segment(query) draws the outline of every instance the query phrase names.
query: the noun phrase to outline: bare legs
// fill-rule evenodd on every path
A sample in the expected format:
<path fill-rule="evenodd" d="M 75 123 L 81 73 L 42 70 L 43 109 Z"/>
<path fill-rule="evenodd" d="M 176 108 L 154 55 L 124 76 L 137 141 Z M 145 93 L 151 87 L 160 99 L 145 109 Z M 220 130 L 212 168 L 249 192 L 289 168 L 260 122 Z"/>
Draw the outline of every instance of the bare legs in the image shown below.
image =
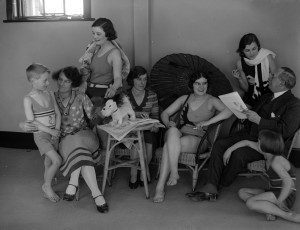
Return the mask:
<path fill-rule="evenodd" d="M 53 190 L 51 184 L 54 177 L 61 164 L 61 159 L 57 152 L 53 150 L 48 152 L 45 155 L 44 166 L 45 164 L 44 180 L 44 184 L 42 185 L 42 189 L 46 198 L 53 202 L 58 202 L 60 198 L 59 197 Z"/>
<path fill-rule="evenodd" d="M 159 179 L 156 188 L 156 192 L 153 201 L 157 203 L 163 201 L 165 196 L 164 187 L 169 175 L 169 179 L 167 183 L 168 186 L 176 185 L 179 178 L 178 171 L 178 160 L 180 152 L 184 151 L 189 152 L 196 152 L 200 139 L 194 136 L 182 136 L 178 129 L 173 127 L 168 130 L 166 136 L 166 140 L 163 149 L 161 165 Z"/>
<path fill-rule="evenodd" d="M 266 214 L 267 221 L 268 220 L 275 220 L 277 216 L 290 221 L 300 223 L 300 215 L 289 210 L 285 210 L 281 209 L 278 205 L 278 201 L 274 193 L 270 192 L 264 192 L 264 190 L 258 189 L 251 189 L 243 188 L 239 190 L 239 196 L 242 200 L 246 202 L 246 206 L 251 210 Z"/>
<path fill-rule="evenodd" d="M 170 168 L 170 174 L 169 179 L 167 183 L 167 185 L 172 186 L 177 184 L 177 180 L 179 179 L 178 168 L 178 160 L 181 148 L 181 142 L 180 137 L 182 136 L 178 129 L 173 127 L 171 128 L 170 128 L 167 134 L 166 144 L 165 142 L 166 148 L 169 160 Z M 165 154 L 164 151 L 163 154 Z"/>
<path fill-rule="evenodd" d="M 78 182 L 80 173 L 81 173 L 86 183 L 91 191 L 92 195 L 92 197 L 97 197 L 95 200 L 96 204 L 98 205 L 102 205 L 106 202 L 105 201 L 103 197 L 98 195 L 102 195 L 101 191 L 100 191 L 97 183 L 95 170 L 93 166 L 83 166 L 79 168 L 72 172 L 69 182 L 69 184 L 75 185 L 73 186 L 69 186 L 67 188 L 66 193 L 72 195 L 76 193 L 76 187 L 73 187 L 76 186 L 78 186 Z"/>
<path fill-rule="evenodd" d="M 96 205 L 102 205 L 106 203 L 99 188 L 97 183 L 95 170 L 93 166 L 82 166 L 81 169 L 82 175 L 84 179 L 91 191 L 93 197 L 97 197 L 95 200 Z"/>
<path fill-rule="evenodd" d="M 68 187 L 67 188 L 65 193 L 71 195 L 75 194 L 76 193 L 76 189 L 78 186 L 78 181 L 81 170 L 81 168 L 79 168 L 77 169 L 71 173 L 71 174 Z"/>

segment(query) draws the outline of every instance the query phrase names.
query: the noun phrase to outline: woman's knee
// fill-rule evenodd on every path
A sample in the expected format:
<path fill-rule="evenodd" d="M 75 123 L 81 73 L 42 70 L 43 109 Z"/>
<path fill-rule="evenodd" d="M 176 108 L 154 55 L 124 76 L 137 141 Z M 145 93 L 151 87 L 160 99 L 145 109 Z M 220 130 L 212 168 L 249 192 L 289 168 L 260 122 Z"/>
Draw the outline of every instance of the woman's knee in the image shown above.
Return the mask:
<path fill-rule="evenodd" d="M 247 198 L 246 205 L 250 210 L 255 210 L 256 209 L 255 200 L 253 198 L 249 198 L 248 200 Z"/>
<path fill-rule="evenodd" d="M 247 197 L 248 199 L 247 192 L 246 193 L 247 189 L 243 188 L 241 188 L 240 190 L 239 188 L 238 194 L 239 198 L 243 200 L 244 201 L 246 201 Z"/>

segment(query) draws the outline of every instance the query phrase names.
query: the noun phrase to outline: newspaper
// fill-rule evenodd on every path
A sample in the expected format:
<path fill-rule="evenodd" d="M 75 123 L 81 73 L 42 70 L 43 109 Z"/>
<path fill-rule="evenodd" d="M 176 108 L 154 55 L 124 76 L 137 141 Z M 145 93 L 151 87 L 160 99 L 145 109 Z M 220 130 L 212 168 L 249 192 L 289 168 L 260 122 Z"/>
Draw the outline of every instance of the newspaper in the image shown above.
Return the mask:
<path fill-rule="evenodd" d="M 237 92 L 233 92 L 231 93 L 230 93 L 222 95 L 219 96 L 220 100 L 234 113 L 239 119 L 245 119 L 248 117 L 242 112 L 249 109 L 247 107 L 240 96 Z"/>
<path fill-rule="evenodd" d="M 139 127 L 139 128 L 145 126 L 145 127 L 152 124 L 158 123 L 157 126 L 158 127 L 165 127 L 158 121 L 160 120 L 152 119 L 141 119 L 137 118 L 137 119 L 132 121 L 128 120 L 122 123 L 121 126 L 116 127 L 112 126 L 109 124 L 102 125 L 98 125 L 97 127 L 105 131 L 115 138 L 115 139 L 119 141 L 123 139 L 126 135 L 136 128 Z"/>

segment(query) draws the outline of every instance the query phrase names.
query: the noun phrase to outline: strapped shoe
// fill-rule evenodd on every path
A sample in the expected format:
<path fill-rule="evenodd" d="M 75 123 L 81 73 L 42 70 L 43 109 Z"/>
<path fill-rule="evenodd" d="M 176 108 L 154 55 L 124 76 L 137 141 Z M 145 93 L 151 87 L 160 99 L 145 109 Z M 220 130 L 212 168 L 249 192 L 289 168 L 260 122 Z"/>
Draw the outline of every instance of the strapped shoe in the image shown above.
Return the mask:
<path fill-rule="evenodd" d="M 69 194 L 65 193 L 63 197 L 63 200 L 69 201 L 73 201 L 75 198 L 76 194 L 78 191 L 78 186 L 72 184 L 68 184 L 68 186 L 72 186 L 75 187 L 76 191 L 75 190 L 75 194 Z"/>

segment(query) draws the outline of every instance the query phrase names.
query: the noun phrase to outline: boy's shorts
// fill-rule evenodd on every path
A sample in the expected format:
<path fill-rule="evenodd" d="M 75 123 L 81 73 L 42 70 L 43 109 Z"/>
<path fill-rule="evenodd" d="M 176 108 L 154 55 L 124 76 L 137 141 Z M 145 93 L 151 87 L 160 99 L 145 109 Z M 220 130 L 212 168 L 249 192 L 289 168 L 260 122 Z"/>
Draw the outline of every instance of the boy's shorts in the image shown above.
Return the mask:
<path fill-rule="evenodd" d="M 40 153 L 42 156 L 46 153 L 50 151 L 57 151 L 58 149 L 58 139 L 54 140 L 52 140 L 52 136 L 50 134 L 43 132 L 36 132 L 38 133 L 34 133 L 34 140 L 38 148 Z"/>

